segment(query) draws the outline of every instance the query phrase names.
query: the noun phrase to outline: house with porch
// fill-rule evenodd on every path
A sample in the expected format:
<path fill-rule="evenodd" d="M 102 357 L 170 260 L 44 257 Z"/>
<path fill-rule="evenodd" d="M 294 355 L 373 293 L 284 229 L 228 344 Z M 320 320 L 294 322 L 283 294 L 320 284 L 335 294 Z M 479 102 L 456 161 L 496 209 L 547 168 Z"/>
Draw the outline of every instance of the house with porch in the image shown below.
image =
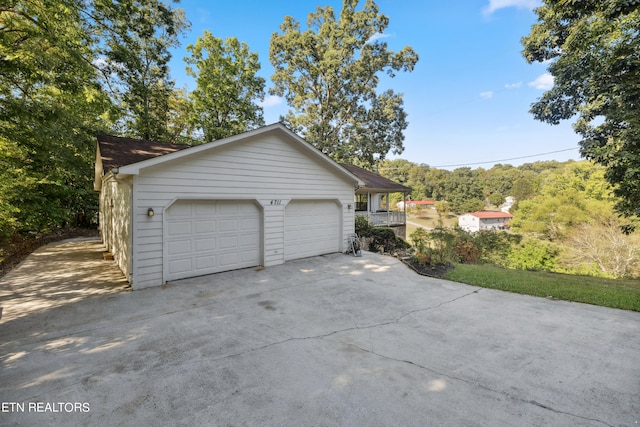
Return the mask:
<path fill-rule="evenodd" d="M 412 191 L 410 188 L 395 182 L 365 169 L 352 165 L 342 164 L 343 167 L 366 184 L 358 186 L 355 192 L 355 215 L 361 215 L 367 217 L 371 225 L 391 227 L 394 231 L 396 235 L 402 238 L 406 238 L 406 209 L 392 210 L 389 198 L 392 193 L 403 193 L 402 201 Z"/>

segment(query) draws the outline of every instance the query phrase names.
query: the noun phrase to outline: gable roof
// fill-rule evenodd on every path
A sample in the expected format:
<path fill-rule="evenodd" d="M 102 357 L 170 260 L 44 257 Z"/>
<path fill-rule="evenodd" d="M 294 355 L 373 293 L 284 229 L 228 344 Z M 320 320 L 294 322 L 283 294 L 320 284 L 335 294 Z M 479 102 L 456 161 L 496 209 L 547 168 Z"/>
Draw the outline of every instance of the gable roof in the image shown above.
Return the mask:
<path fill-rule="evenodd" d="M 158 142 L 106 136 L 102 135 L 98 137 L 98 148 L 96 162 L 96 180 L 93 187 L 98 189 L 97 179 L 107 171 L 117 168 L 117 173 L 125 175 L 137 175 L 142 169 L 178 159 L 227 145 L 245 139 L 274 132 L 278 133 L 301 148 L 305 153 L 328 166 L 332 170 L 358 185 L 365 185 L 362 180 L 280 123 L 273 124 L 215 141 L 195 146 L 179 145 Z"/>
<path fill-rule="evenodd" d="M 346 164 L 342 164 L 343 167 L 362 180 L 365 184 L 360 186 L 359 190 L 363 190 L 387 192 L 411 192 L 411 189 L 405 186 L 395 182 L 375 173 L 353 165 Z"/>
<path fill-rule="evenodd" d="M 167 154 L 191 147 L 188 145 L 184 145 L 172 144 L 154 141 L 119 137 L 104 135 L 98 135 L 97 137 L 100 156 L 104 170 L 109 170 Z"/>
<path fill-rule="evenodd" d="M 481 219 L 492 219 L 509 218 L 513 218 L 513 215 L 507 212 L 493 211 L 479 211 L 475 212 L 471 212 L 466 215 L 471 215 Z"/>

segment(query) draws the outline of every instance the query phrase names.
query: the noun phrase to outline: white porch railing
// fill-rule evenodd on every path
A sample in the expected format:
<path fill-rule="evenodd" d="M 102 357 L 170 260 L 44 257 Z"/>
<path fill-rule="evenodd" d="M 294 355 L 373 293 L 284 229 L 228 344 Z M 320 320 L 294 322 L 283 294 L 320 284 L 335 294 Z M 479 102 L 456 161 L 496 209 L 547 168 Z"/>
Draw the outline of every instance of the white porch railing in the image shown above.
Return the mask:
<path fill-rule="evenodd" d="M 356 212 L 356 215 L 361 215 L 369 218 L 369 223 L 374 226 L 383 226 L 402 225 L 406 225 L 406 217 L 404 212 L 395 211 L 383 212 L 376 212 L 376 213 L 360 211 L 361 212 Z"/>

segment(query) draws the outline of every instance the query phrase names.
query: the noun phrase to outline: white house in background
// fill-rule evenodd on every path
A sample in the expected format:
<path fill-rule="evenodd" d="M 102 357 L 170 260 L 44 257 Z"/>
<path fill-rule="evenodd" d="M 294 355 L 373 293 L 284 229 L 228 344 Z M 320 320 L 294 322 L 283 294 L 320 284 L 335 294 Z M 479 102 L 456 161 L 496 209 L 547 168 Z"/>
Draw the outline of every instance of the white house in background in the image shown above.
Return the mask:
<path fill-rule="evenodd" d="M 467 213 L 458 217 L 458 223 L 459 227 L 468 232 L 476 232 L 482 230 L 502 230 L 507 228 L 509 222 L 513 217 L 513 215 L 507 212 L 487 211 L 479 211 L 477 212 Z"/>
<path fill-rule="evenodd" d="M 410 209 L 410 208 L 427 209 L 435 209 L 435 202 L 430 200 L 407 200 L 396 203 L 396 207 L 401 210 L 405 208 Z"/>
<path fill-rule="evenodd" d="M 365 183 L 281 124 L 274 124 L 231 137 L 192 147 L 99 135 L 96 154 L 94 189 L 100 192 L 100 225 L 103 242 L 135 289 L 161 285 L 168 281 L 229 270 L 257 266 L 273 266 L 290 260 L 345 250 L 349 235 L 354 232 L 354 190 Z"/>

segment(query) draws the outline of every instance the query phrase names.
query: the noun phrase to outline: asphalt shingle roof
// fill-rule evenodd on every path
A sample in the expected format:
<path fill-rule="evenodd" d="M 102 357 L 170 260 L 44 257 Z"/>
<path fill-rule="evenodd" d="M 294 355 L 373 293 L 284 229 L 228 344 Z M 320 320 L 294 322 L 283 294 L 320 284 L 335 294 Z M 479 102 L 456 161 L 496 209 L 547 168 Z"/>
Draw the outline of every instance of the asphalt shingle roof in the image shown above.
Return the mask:
<path fill-rule="evenodd" d="M 175 152 L 184 149 L 191 147 L 188 145 L 179 145 L 153 141 L 119 137 L 104 135 L 98 135 L 97 138 L 100 149 L 100 153 L 104 170 L 106 171 L 156 157 Z"/>
<path fill-rule="evenodd" d="M 381 176 L 375 173 L 353 165 L 346 164 L 342 164 L 343 167 L 366 183 L 365 186 L 360 186 L 360 189 L 373 190 L 377 190 L 393 192 L 411 192 L 411 189 L 405 186 Z"/>

